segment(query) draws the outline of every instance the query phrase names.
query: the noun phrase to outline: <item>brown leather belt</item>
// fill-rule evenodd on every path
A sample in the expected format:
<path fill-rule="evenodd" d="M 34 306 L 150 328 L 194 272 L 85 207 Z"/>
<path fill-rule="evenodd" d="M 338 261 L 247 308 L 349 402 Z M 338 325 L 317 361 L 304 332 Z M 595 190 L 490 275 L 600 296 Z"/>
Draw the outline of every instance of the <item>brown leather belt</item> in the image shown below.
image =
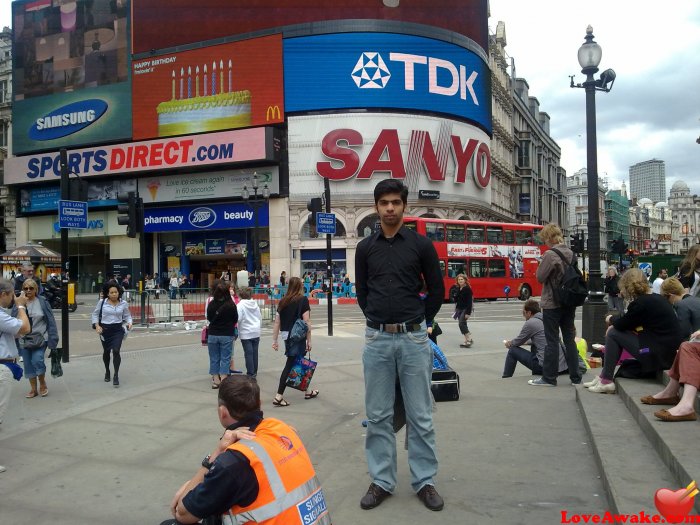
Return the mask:
<path fill-rule="evenodd" d="M 390 333 L 397 333 L 414 332 L 420 330 L 422 326 L 422 319 L 404 323 L 393 323 L 395 324 L 378 323 L 373 321 L 367 320 L 366 325 L 371 328 Z"/>
<path fill-rule="evenodd" d="M 16 363 L 18 359 L 14 358 L 3 358 L 5 359 L 0 359 L 0 363 Z"/>

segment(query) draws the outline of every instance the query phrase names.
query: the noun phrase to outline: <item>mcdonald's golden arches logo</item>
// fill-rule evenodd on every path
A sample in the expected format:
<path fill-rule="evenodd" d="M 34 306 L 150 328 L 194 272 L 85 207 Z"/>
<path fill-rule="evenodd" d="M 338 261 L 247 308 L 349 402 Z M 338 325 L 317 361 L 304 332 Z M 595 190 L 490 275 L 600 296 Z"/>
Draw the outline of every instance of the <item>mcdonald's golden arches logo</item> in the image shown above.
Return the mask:
<path fill-rule="evenodd" d="M 266 111 L 266 121 L 278 121 L 282 119 L 280 109 L 278 105 L 269 105 Z"/>

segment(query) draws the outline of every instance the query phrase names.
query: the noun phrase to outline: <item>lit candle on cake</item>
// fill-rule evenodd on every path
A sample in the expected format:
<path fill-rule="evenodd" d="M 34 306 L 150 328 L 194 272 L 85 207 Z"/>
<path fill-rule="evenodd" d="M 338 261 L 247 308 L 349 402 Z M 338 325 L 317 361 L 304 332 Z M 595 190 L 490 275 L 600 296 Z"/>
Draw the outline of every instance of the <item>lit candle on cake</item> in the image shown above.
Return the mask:
<path fill-rule="evenodd" d="M 229 93 L 233 92 L 232 85 L 232 63 L 231 59 L 229 59 L 228 64 L 228 83 Z"/>
<path fill-rule="evenodd" d="M 191 98 L 192 91 L 191 88 L 191 80 L 192 82 L 191 75 L 191 66 L 188 66 L 187 88 L 187 99 Z"/>
<path fill-rule="evenodd" d="M 207 66 L 205 63 L 204 68 L 204 78 L 203 87 L 204 91 L 203 95 L 206 97 L 208 93 L 208 79 L 207 70 Z"/>
<path fill-rule="evenodd" d="M 212 71 L 212 90 L 211 94 L 212 96 L 216 95 L 216 75 L 217 77 L 216 68 L 216 64 L 217 63 L 213 62 Z"/>
<path fill-rule="evenodd" d="M 174 100 L 176 95 L 176 87 L 175 72 L 173 69 L 172 74 L 172 100 Z"/>
<path fill-rule="evenodd" d="M 220 60 L 220 93 L 224 94 L 224 74 L 223 69 L 224 65 L 223 64 L 223 60 Z"/>
<path fill-rule="evenodd" d="M 196 72 L 195 91 L 195 96 L 198 97 L 199 97 L 199 66 L 197 66 L 196 68 Z"/>
<path fill-rule="evenodd" d="M 184 68 L 181 68 L 180 79 L 180 87 L 179 85 L 180 97 L 178 97 L 182 100 L 184 97 L 183 89 L 184 83 Z"/>

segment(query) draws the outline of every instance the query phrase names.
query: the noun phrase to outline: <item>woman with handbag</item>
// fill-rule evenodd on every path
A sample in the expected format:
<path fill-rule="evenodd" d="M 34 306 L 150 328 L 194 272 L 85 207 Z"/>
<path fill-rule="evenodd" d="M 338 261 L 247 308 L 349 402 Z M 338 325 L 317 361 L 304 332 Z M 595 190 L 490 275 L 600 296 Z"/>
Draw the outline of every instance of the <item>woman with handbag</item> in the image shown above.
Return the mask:
<path fill-rule="evenodd" d="M 114 387 L 119 387 L 119 370 L 121 362 L 120 352 L 122 343 L 132 326 L 132 319 L 127 302 L 122 299 L 123 289 L 113 280 L 107 282 L 103 288 L 102 295 L 103 299 L 98 302 L 92 314 L 92 326 L 100 337 L 103 349 L 103 360 L 105 371 L 104 382 L 112 382 Z M 110 371 L 110 354 L 111 352 L 114 368 L 114 374 L 112 378 Z"/>
<path fill-rule="evenodd" d="M 29 277 L 22 284 L 22 290 L 27 298 L 26 311 L 31 327 L 31 333 L 15 340 L 23 360 L 24 374 L 30 382 L 31 388 L 30 392 L 26 394 L 25 398 L 33 398 L 39 396 L 44 397 L 48 396 L 48 388 L 45 379 L 46 370 L 45 359 L 45 352 L 47 347 L 52 350 L 56 348 L 59 340 L 56 322 L 48 301 L 42 296 L 38 295 L 38 283 Z M 17 306 L 13 306 L 12 316 L 17 317 Z"/>
<path fill-rule="evenodd" d="M 456 282 L 458 289 L 455 300 L 456 304 L 454 317 L 458 322 L 459 328 L 465 339 L 464 343 L 459 346 L 465 348 L 470 348 L 473 342 L 468 326 L 467 321 L 472 313 L 473 305 L 473 293 L 468 279 L 465 274 L 459 274 L 456 278 Z"/>
<path fill-rule="evenodd" d="M 278 352 L 278 336 L 281 335 L 285 345 L 285 351 L 286 361 L 285 366 L 281 374 L 277 394 L 273 401 L 273 406 L 285 407 L 290 405 L 283 397 L 286 386 L 287 379 L 297 357 L 302 356 L 311 349 L 310 307 L 308 299 L 303 294 L 303 283 L 299 277 L 290 277 L 287 292 L 280 302 L 274 324 L 272 348 Z M 314 390 L 305 393 L 305 399 L 312 399 L 318 396 L 319 390 Z"/>
<path fill-rule="evenodd" d="M 221 382 L 229 373 L 235 328 L 238 321 L 238 314 L 236 306 L 231 297 L 228 283 L 220 281 L 213 290 L 212 298 L 207 307 L 206 315 L 208 323 L 208 336 L 207 343 L 210 363 L 209 372 L 212 377 L 212 389 L 218 389 Z"/>

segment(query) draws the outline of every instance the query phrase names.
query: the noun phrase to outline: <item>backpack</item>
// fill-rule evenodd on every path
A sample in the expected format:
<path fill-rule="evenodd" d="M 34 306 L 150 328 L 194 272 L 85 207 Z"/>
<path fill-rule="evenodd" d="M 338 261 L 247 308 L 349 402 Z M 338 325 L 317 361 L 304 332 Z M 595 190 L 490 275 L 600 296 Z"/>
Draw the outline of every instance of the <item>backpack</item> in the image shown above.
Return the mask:
<path fill-rule="evenodd" d="M 580 270 L 579 270 L 574 254 L 571 264 L 566 260 L 561 252 L 555 248 L 551 248 L 561 259 L 564 263 L 564 272 L 559 286 L 554 288 L 554 293 L 557 300 L 561 306 L 568 307 L 577 307 L 583 305 L 587 297 L 588 293 L 586 283 Z"/>

